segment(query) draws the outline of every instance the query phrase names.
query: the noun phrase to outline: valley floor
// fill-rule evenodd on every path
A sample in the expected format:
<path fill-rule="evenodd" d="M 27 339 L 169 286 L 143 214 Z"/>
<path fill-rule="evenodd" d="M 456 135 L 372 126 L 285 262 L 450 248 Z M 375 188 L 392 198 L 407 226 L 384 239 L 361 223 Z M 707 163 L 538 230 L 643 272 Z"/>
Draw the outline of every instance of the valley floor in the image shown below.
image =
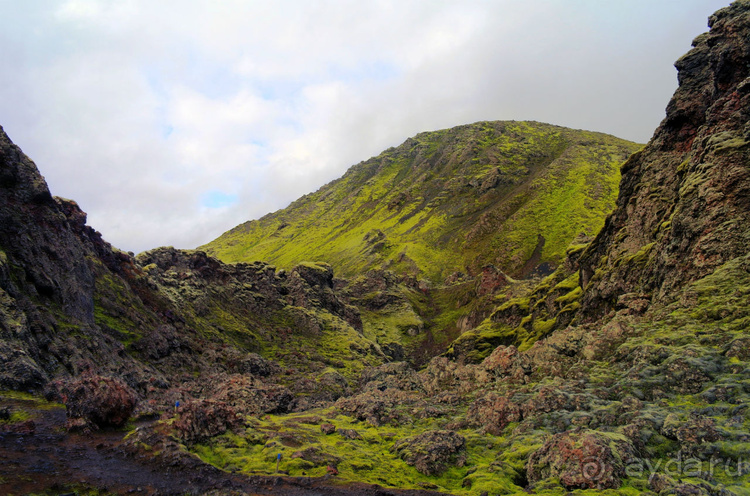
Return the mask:
<path fill-rule="evenodd" d="M 246 476 L 224 472 L 193 457 L 157 463 L 129 449 L 123 442 L 128 430 L 100 430 L 88 435 L 66 432 L 66 414 L 63 406 L 28 397 L 21 397 L 16 393 L 9 393 L 13 396 L 0 396 L 0 410 L 7 409 L 16 416 L 0 424 L 0 494 L 9 495 L 41 494 L 46 495 L 90 495 L 127 494 L 148 495 L 221 494 L 310 496 L 315 495 L 361 495 L 365 496 L 394 495 L 415 496 L 439 493 L 423 491 L 400 491 L 362 484 L 341 484 L 329 477 L 305 478 L 266 476 Z M 134 428 L 144 427 L 152 422 L 143 422 Z"/>

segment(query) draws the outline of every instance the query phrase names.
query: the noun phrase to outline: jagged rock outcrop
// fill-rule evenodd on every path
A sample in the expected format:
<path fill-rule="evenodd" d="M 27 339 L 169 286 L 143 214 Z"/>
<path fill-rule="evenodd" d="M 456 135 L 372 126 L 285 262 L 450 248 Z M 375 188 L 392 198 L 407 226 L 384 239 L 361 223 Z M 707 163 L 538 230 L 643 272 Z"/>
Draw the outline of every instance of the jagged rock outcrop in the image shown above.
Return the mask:
<path fill-rule="evenodd" d="M 709 20 L 710 31 L 696 38 L 691 51 L 677 61 L 679 87 L 668 105 L 666 116 L 646 148 L 632 156 L 624 165 L 616 209 L 607 219 L 605 226 L 581 258 L 581 285 L 586 289 L 581 301 L 583 315 L 588 319 L 595 319 L 616 308 L 620 295 L 636 292 L 658 299 L 671 298 L 685 284 L 711 273 L 715 268 L 750 249 L 750 240 L 746 227 L 750 219 L 750 55 L 750 3 L 741 0 L 715 13 Z"/>
<path fill-rule="evenodd" d="M 62 373 L 78 373 L 99 362 L 102 355 L 117 357 L 115 366 L 129 360 L 121 357 L 122 343 L 103 332 L 95 323 L 95 294 L 97 275 L 100 271 L 121 272 L 133 266 L 128 255 L 113 250 L 96 231 L 85 225 L 85 215 L 74 201 L 52 197 L 43 178 L 32 161 L 15 146 L 0 127 L 0 258 L 0 371 L 0 387 L 19 389 L 39 389 L 53 376 Z M 87 333 L 97 344 L 77 342 L 75 336 Z"/>
<path fill-rule="evenodd" d="M 0 130 L 0 388 L 41 390 L 52 379 L 89 373 L 121 379 L 141 397 L 160 397 L 157 403 L 142 402 L 143 408 L 156 408 L 171 395 L 164 391 L 183 388 L 188 368 L 210 379 L 224 373 L 246 373 L 267 377 L 281 372 L 279 365 L 256 354 L 269 344 L 287 342 L 295 336 L 306 336 L 294 349 L 282 349 L 294 370 L 319 371 L 323 361 L 352 375 L 366 365 L 377 365 L 386 359 L 378 347 L 361 335 L 362 325 L 359 313 L 334 286 L 332 269 L 324 264 L 302 264 L 289 273 L 262 262 L 226 265 L 202 252 L 159 248 L 134 257 L 111 247 L 86 222 L 86 215 L 74 201 L 53 197 L 34 163 Z M 309 392 L 296 383 L 298 393 L 333 400 L 339 397 L 325 380 L 313 381 Z M 204 385 L 187 387 L 198 397 Z M 333 389 L 346 391 L 346 380 Z M 326 339 L 335 340 L 337 347 L 322 343 Z"/>

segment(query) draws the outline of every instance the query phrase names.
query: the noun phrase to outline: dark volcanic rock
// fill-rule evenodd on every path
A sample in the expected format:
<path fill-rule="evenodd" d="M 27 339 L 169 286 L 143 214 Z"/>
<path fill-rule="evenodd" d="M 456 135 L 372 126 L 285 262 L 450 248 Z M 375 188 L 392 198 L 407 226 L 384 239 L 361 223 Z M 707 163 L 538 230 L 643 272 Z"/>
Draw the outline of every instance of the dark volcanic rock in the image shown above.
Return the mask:
<path fill-rule="evenodd" d="M 92 296 L 94 285 L 94 274 L 85 249 L 79 239 L 79 232 L 84 226 L 85 216 L 74 202 L 63 200 L 56 201 L 51 195 L 43 178 L 32 161 L 11 141 L 0 127 L 0 227 L 0 248 L 9 259 L 11 270 L 0 279 L 0 286 L 12 296 L 33 295 L 48 302 L 60 305 L 65 313 L 83 322 L 92 323 L 94 310 Z M 92 229 L 87 235 L 96 236 Z"/>
<path fill-rule="evenodd" d="M 358 309 L 344 301 L 334 292 L 333 277 L 333 270 L 328 263 L 317 262 L 299 264 L 292 270 L 288 280 L 289 294 L 293 305 L 307 308 L 314 307 L 321 307 L 342 318 L 358 331 L 362 332 L 362 321 Z"/>
<path fill-rule="evenodd" d="M 30 358 L 26 352 L 20 349 L 15 349 L 5 343 L 0 342 L 0 364 L 2 364 L 2 369 L 0 369 L 0 385 L 3 389 L 18 390 L 26 390 L 39 389 L 46 381 L 45 373 L 40 368 L 35 361 Z"/>

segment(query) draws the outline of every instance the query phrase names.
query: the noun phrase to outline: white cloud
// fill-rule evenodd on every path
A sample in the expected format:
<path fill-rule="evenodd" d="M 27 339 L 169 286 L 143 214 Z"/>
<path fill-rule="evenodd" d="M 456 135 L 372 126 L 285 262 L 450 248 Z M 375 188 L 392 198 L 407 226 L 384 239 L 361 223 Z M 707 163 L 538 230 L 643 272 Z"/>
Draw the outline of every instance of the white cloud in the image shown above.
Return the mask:
<path fill-rule="evenodd" d="M 164 244 L 189 247 L 204 243 L 242 221 L 261 216 L 341 175 L 347 167 L 419 132 L 487 119 L 533 119 L 605 132 L 645 142 L 658 123 L 677 81 L 671 63 L 689 48 L 691 38 L 705 29 L 705 17 L 728 2 L 711 0 L 631 0 L 627 2 L 544 0 L 347 1 L 343 0 L 257 2 L 241 0 L 207 1 L 83 0 L 24 2 L 0 0 L 0 117 L 7 132 L 36 161 L 55 194 L 75 198 L 89 214 L 89 222 L 118 247 L 137 251 Z"/>

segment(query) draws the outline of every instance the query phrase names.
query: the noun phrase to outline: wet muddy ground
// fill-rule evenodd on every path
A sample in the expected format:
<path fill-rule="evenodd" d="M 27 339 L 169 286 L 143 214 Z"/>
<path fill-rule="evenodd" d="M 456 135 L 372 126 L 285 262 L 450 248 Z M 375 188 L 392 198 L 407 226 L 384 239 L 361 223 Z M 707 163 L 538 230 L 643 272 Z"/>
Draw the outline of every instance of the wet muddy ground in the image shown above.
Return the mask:
<path fill-rule="evenodd" d="M 64 408 L 43 406 L 31 400 L 0 399 L 0 408 L 8 407 L 11 412 L 29 412 L 30 419 L 10 424 L 0 424 L 0 494 L 11 496 L 34 494 L 58 495 L 94 494 L 174 495 L 197 494 L 222 494 L 326 496 L 360 495 L 367 496 L 408 496 L 435 495 L 439 493 L 418 490 L 403 491 L 362 484 L 340 483 L 334 478 L 297 478 L 241 475 L 224 472 L 193 457 L 182 458 L 171 461 L 155 462 L 153 458 L 129 452 L 122 445 L 126 432 L 114 430 L 99 430 L 90 435 L 67 433 L 65 429 L 66 416 Z"/>

